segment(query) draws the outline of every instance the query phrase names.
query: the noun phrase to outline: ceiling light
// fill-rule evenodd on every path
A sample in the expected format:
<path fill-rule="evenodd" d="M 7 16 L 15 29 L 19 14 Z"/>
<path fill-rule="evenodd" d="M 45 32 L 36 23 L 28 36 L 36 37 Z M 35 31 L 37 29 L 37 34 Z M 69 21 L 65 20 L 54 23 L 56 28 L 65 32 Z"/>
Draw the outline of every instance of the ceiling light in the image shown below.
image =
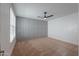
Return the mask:
<path fill-rule="evenodd" d="M 46 20 L 48 18 L 43 18 Z"/>

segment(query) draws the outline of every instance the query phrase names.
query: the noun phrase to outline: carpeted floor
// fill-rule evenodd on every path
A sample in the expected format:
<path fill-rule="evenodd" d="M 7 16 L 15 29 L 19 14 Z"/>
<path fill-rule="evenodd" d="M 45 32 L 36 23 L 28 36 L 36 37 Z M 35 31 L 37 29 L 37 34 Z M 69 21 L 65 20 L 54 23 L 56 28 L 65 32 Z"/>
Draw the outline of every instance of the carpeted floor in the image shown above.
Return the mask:
<path fill-rule="evenodd" d="M 71 44 L 61 41 L 50 38 L 38 38 L 38 39 L 24 40 L 18 40 L 16 43 L 15 47 L 13 51 L 12 56 L 77 56 L 78 54 L 78 46 Z"/>

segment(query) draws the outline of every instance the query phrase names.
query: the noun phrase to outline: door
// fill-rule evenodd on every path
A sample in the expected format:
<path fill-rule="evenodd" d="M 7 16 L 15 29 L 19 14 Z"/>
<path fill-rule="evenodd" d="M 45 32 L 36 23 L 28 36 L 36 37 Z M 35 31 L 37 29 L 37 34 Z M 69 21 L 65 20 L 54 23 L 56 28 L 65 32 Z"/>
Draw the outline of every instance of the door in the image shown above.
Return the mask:
<path fill-rule="evenodd" d="M 10 49 L 9 51 L 10 47 L 10 38 L 9 40 L 10 36 L 10 31 L 9 33 L 10 29 L 9 30 L 10 26 L 10 15 L 9 17 L 10 13 L 10 10 L 9 12 L 10 8 L 9 9 L 10 5 L 11 4 L 5 3 L 1 3 L 0 6 L 0 55 L 5 55 L 5 56 L 9 55 L 10 51 L 9 53 Z"/>
<path fill-rule="evenodd" d="M 2 4 L 0 4 L 0 55 L 1 57 L 4 53 L 4 50 L 3 52 L 1 47 L 3 47 L 1 45 L 3 44 L 1 43 L 2 41 L 2 30 L 1 32 L 2 28 Z"/>

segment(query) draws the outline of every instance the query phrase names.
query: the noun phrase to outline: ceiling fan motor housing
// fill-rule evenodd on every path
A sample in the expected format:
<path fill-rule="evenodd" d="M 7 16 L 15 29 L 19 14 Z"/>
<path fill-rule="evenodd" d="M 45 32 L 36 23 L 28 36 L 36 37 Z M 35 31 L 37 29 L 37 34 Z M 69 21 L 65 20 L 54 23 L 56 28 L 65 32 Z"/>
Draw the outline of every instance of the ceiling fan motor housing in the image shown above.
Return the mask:
<path fill-rule="evenodd" d="M 47 12 L 44 12 L 44 14 L 47 14 Z"/>
<path fill-rule="evenodd" d="M 44 18 L 48 18 L 46 16 L 47 12 L 44 12 Z"/>

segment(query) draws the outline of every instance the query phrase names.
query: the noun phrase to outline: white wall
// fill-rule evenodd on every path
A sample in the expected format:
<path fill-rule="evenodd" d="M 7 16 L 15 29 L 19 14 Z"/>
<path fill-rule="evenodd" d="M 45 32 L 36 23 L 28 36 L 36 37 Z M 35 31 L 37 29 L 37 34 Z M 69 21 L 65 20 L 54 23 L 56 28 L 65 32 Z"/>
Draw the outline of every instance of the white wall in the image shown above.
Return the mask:
<path fill-rule="evenodd" d="M 17 17 L 16 20 L 16 38 L 19 39 L 29 39 L 34 38 L 47 37 L 47 22 L 45 21 L 37 20 L 25 18 L 21 17 Z"/>
<path fill-rule="evenodd" d="M 78 17 L 78 13 L 74 13 L 70 15 L 69 15 L 59 18 L 48 21 L 48 37 L 55 38 L 59 40 L 60 40 L 71 43 L 76 44 L 78 44 L 77 32 L 78 34 L 77 27 Z"/>
<path fill-rule="evenodd" d="M 11 22 L 10 23 L 10 27 L 11 25 L 11 23 L 14 24 L 11 26 L 14 26 L 15 28 L 13 30 L 15 31 L 10 32 L 10 55 L 11 55 L 15 45 L 16 41 L 16 19 L 15 13 L 12 3 L 11 6 L 13 12 L 13 16 L 12 19 L 13 17 L 12 22 Z M 10 17 L 10 22 L 11 20 L 11 19 Z M 10 16 L 12 16 L 11 14 Z M 12 28 L 10 28 L 10 29 L 11 29 Z"/>
<path fill-rule="evenodd" d="M 10 42 L 10 7 L 12 7 L 12 5 L 7 3 L 0 3 L 0 37 L 1 45 L 1 49 L 4 50 L 5 54 L 4 52 L 4 55 L 11 55 L 14 45 L 16 40 L 15 40 L 12 42 Z"/>

